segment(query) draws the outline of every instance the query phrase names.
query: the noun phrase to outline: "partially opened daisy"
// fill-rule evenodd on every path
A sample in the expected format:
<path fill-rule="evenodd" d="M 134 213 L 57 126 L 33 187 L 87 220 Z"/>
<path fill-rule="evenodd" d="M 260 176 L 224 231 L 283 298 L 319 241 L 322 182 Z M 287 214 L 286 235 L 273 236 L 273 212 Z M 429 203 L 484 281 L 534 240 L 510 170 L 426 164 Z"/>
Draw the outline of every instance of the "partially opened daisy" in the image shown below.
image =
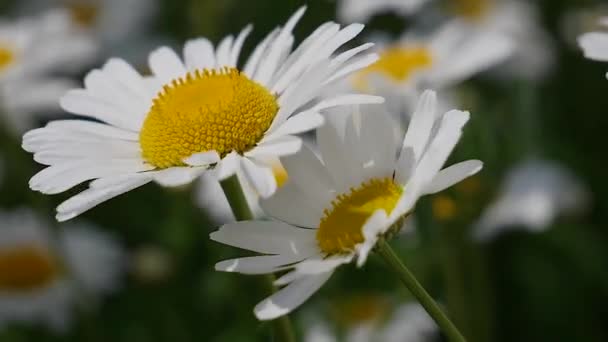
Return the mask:
<path fill-rule="evenodd" d="M 50 122 L 46 127 L 28 132 L 23 138 L 23 148 L 34 153 L 35 161 L 50 166 L 31 178 L 30 188 L 48 194 L 60 193 L 80 183 L 93 179 L 88 189 L 66 201 L 57 208 L 57 219 L 61 221 L 70 219 L 104 201 L 152 181 L 168 186 L 185 185 L 208 170 L 219 180 L 228 178 L 240 169 L 251 186 L 263 197 L 271 195 L 277 188 L 269 160 L 298 152 L 302 142 L 295 134 L 313 129 L 323 124 L 322 111 L 331 107 L 354 104 L 383 102 L 383 98 L 348 93 L 321 100 L 320 93 L 335 81 L 374 62 L 377 57 L 373 54 L 361 53 L 372 45 L 367 43 L 333 56 L 336 50 L 360 33 L 364 25 L 355 24 L 342 28 L 331 21 L 321 25 L 292 52 L 293 41 L 292 30 L 305 11 L 302 7 L 287 22 L 284 27 L 275 29 L 258 45 L 242 67 L 237 67 L 240 51 L 252 27 L 246 27 L 237 37 L 229 36 L 223 39 L 216 48 L 205 38 L 193 39 L 184 45 L 183 60 L 170 48 L 163 46 L 150 54 L 149 63 L 152 75 L 145 78 L 121 59 L 111 59 L 100 69 L 91 71 L 84 79 L 85 88 L 70 91 L 61 100 L 62 107 L 67 111 L 100 121 L 74 119 Z"/>
<path fill-rule="evenodd" d="M 27 17 L 14 21 L 0 20 L 0 100 L 3 116 L 0 120 L 6 123 L 11 131 L 20 134 L 34 127 L 36 113 L 60 111 L 58 100 L 66 91 L 75 86 L 75 82 L 65 77 L 56 76 L 63 71 L 68 71 L 92 61 L 96 48 L 95 43 L 88 37 L 72 30 L 66 13 L 59 11 L 49 11 L 34 17 Z"/>
<path fill-rule="evenodd" d="M 85 298 L 107 294 L 116 290 L 120 284 L 120 277 L 125 267 L 125 257 L 122 249 L 115 239 L 87 224 L 79 223 L 68 224 L 56 235 L 52 233 L 52 227 L 27 208 L 8 212 L 0 212 L 0 328 L 13 323 L 41 324 L 57 331 L 64 332 L 69 327 L 77 305 Z"/>
<path fill-rule="evenodd" d="M 369 92 L 386 97 L 387 109 L 398 118 L 405 113 L 411 113 L 416 102 L 423 90 L 429 88 L 441 91 L 457 84 L 503 61 L 513 53 L 513 45 L 511 39 L 506 35 L 494 32 L 486 32 L 472 29 L 471 25 L 460 21 L 451 21 L 443 25 L 433 33 L 424 35 L 407 33 L 395 42 L 378 43 L 379 61 L 354 74 L 344 84 L 346 88 Z"/>
<path fill-rule="evenodd" d="M 462 162 L 442 170 L 443 165 L 460 138 L 463 127 L 469 119 L 469 112 L 453 110 L 439 116 L 436 112 L 437 100 L 434 92 L 428 90 L 421 97 L 403 142 L 396 144 L 392 134 L 392 123 L 389 117 L 378 112 L 352 116 L 344 132 L 339 132 L 329 123 L 317 130 L 317 140 L 322 161 L 306 146 L 298 154 L 284 158 L 284 164 L 289 176 L 287 183 L 273 197 L 260 201 L 264 211 L 277 220 L 271 221 L 247 221 L 224 225 L 220 230 L 211 234 L 213 240 L 233 246 L 261 253 L 266 255 L 222 261 L 215 266 L 217 270 L 250 274 L 263 274 L 286 270 L 292 270 L 277 280 L 277 284 L 287 286 L 258 304 L 253 311 L 260 320 L 273 319 L 286 314 L 301 304 L 326 282 L 338 266 L 356 260 L 361 267 L 380 238 L 387 238 L 399 230 L 404 219 L 412 212 L 417 201 L 421 196 L 438 192 L 479 171 L 483 164 L 476 160 Z"/>
<path fill-rule="evenodd" d="M 395 13 L 403 16 L 414 13 L 430 0 L 339 0 L 337 8 L 337 15 L 338 19 L 344 22 L 365 22 L 375 15 L 383 12 L 390 13 Z"/>
<path fill-rule="evenodd" d="M 579 44 L 583 50 L 586 58 L 597 61 L 608 62 L 608 30 L 604 32 L 592 32 L 581 35 L 578 40 Z M 608 17 L 604 17 L 600 22 L 604 27 L 608 28 Z"/>

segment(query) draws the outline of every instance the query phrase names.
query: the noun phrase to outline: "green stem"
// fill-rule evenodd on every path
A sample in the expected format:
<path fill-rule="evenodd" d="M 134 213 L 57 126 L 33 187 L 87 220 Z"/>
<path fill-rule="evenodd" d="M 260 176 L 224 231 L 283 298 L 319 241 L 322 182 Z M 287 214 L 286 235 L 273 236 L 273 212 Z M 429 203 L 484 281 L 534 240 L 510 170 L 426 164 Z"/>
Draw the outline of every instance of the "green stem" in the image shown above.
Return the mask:
<path fill-rule="evenodd" d="M 444 313 L 438 305 L 417 280 L 413 274 L 401 261 L 387 242 L 383 239 L 379 239 L 377 246 L 377 253 L 384 258 L 386 262 L 399 277 L 402 282 L 417 299 L 427 312 L 434 320 L 451 342 L 467 342 L 464 337 Z"/>
<path fill-rule="evenodd" d="M 234 175 L 220 182 L 224 192 L 235 217 L 237 221 L 250 220 L 254 219 L 254 216 L 249 206 L 246 198 L 237 176 Z M 285 315 L 273 321 L 273 334 L 278 342 L 296 342 L 289 316 Z M 264 277 L 264 283 L 270 293 L 274 293 L 277 289 L 274 283 L 275 279 L 274 275 L 271 274 Z"/>

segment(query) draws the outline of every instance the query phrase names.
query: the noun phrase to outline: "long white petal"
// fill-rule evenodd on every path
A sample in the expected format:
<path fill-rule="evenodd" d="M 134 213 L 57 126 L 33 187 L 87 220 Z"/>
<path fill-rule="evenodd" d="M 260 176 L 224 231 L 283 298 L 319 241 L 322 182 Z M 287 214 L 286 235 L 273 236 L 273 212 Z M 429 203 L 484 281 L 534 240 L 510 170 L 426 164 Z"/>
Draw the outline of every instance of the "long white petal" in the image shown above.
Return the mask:
<path fill-rule="evenodd" d="M 463 180 L 479 172 L 483 166 L 483 162 L 476 160 L 470 160 L 461 162 L 441 170 L 433 179 L 431 183 L 424 189 L 424 194 L 433 194 L 442 191 Z"/>

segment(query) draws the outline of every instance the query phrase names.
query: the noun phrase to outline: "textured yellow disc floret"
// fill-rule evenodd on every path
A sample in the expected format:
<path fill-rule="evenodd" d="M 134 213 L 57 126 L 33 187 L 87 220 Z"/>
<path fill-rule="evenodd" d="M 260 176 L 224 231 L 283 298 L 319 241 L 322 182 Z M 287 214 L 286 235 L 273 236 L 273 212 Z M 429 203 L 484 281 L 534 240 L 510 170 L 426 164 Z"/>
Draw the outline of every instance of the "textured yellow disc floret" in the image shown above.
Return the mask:
<path fill-rule="evenodd" d="M 433 60 L 430 51 L 423 47 L 408 47 L 396 46 L 388 48 L 381 52 L 379 60 L 356 74 L 354 78 L 354 83 L 356 87 L 363 90 L 367 88 L 367 84 L 369 77 L 375 74 L 379 74 L 396 82 L 406 81 L 411 76 L 413 72 L 431 67 Z"/>
<path fill-rule="evenodd" d="M 263 86 L 251 80 L 244 74 L 233 68 L 226 68 L 218 70 L 189 73 L 183 78 L 175 80 L 158 94 L 144 122 L 140 135 L 140 142 L 144 159 L 151 164 L 159 168 L 165 168 L 184 165 L 183 160 L 193 154 L 208 151 L 217 151 L 221 158 L 233 151 L 242 154 L 255 146 L 270 126 L 279 108 L 276 98 Z"/>
<path fill-rule="evenodd" d="M 54 257 L 48 251 L 36 246 L 19 246 L 8 249 L 0 250 L 0 291 L 24 291 L 31 290 L 45 286 L 52 282 L 60 274 L 60 268 Z"/>
<path fill-rule="evenodd" d="M 351 189 L 351 193 L 339 195 L 332 203 L 332 208 L 325 210 L 316 234 L 317 243 L 322 252 L 328 255 L 347 253 L 353 251 L 355 246 L 364 241 L 362 229 L 368 218 L 378 209 L 383 209 L 389 214 L 395 207 L 403 191 L 402 187 L 397 184 L 390 178 L 374 179 L 362 184 L 360 187 Z"/>
<path fill-rule="evenodd" d="M 93 26 L 99 14 L 99 8 L 93 3 L 84 3 L 81 1 L 68 1 L 66 5 L 73 20 L 79 25 L 85 27 L 89 27 Z"/>
<path fill-rule="evenodd" d="M 6 68 L 13 62 L 15 57 L 13 52 L 11 49 L 4 47 L 0 44 L 0 71 L 1 71 Z"/>
<path fill-rule="evenodd" d="M 455 13 L 460 16 L 466 19 L 475 21 L 483 18 L 490 8 L 492 0 L 449 0 L 449 3 Z"/>

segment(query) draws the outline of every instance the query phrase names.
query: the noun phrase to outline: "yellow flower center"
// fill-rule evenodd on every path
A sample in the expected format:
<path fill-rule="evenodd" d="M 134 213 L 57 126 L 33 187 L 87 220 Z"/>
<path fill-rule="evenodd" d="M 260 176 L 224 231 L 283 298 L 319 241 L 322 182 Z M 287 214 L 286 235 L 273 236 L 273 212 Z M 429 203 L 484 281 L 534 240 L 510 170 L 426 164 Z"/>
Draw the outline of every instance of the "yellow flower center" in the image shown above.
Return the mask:
<path fill-rule="evenodd" d="M 440 221 L 447 221 L 451 220 L 456 216 L 457 208 L 456 202 L 453 199 L 446 195 L 438 195 L 432 199 L 432 211 L 435 218 Z"/>
<path fill-rule="evenodd" d="M 32 290 L 47 285 L 59 276 L 60 272 L 60 268 L 58 263 L 54 257 L 46 250 L 38 246 L 23 245 L 8 249 L 0 250 L 0 291 L 17 291 Z"/>
<path fill-rule="evenodd" d="M 449 0 L 449 5 L 453 12 L 457 15 L 462 17 L 468 20 L 476 21 L 482 18 L 489 12 L 491 5 L 491 0 Z"/>
<path fill-rule="evenodd" d="M 98 16 L 99 12 L 99 8 L 93 3 L 83 3 L 82 1 L 78 2 L 72 1 L 68 1 L 66 5 L 72 18 L 74 22 L 83 27 L 89 27 L 93 26 Z"/>
<path fill-rule="evenodd" d="M 13 51 L 9 48 L 2 45 L 0 45 L 0 71 L 4 70 L 5 69 L 11 64 L 12 64 L 15 59 L 15 55 Z"/>
<path fill-rule="evenodd" d="M 380 53 L 380 59 L 373 64 L 355 74 L 353 81 L 356 88 L 365 91 L 368 87 L 368 83 L 370 76 L 377 75 L 381 75 L 395 82 L 402 82 L 408 80 L 414 72 L 425 69 L 431 66 L 433 62 L 433 58 L 430 51 L 423 47 L 411 47 L 395 46 L 386 49 Z"/>
<path fill-rule="evenodd" d="M 355 246 L 364 241 L 362 229 L 368 218 L 378 209 L 384 209 L 388 215 L 394 209 L 403 191 L 402 187 L 395 183 L 391 177 L 382 179 L 373 179 L 364 183 L 360 187 L 351 189 L 350 193 L 338 195 L 333 202 L 331 209 L 326 209 L 317 231 L 316 237 L 319 248 L 327 255 L 348 253 L 353 251 Z"/>
<path fill-rule="evenodd" d="M 143 157 L 149 163 L 159 168 L 165 168 L 184 165 L 183 160 L 193 154 L 208 151 L 217 151 L 221 158 L 233 151 L 242 154 L 256 145 L 270 126 L 279 108 L 276 98 L 263 86 L 251 80 L 244 74 L 233 68 L 224 68 L 220 70 L 210 70 L 196 71 L 165 85 L 154 100 L 140 133 L 140 141 Z"/>

